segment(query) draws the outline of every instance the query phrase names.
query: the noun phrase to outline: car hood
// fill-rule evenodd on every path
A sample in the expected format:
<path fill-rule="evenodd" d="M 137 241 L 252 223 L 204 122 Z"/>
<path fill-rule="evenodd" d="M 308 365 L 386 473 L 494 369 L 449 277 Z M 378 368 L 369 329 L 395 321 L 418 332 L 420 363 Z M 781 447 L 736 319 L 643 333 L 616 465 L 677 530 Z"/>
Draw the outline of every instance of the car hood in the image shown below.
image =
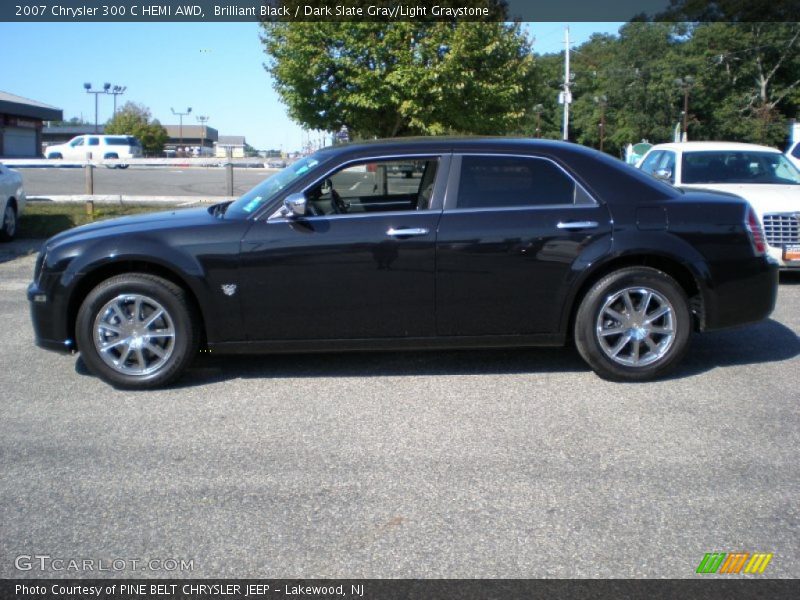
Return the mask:
<path fill-rule="evenodd" d="M 794 212 L 800 211 L 800 185 L 752 184 L 692 184 L 680 186 L 685 189 L 701 189 L 726 192 L 737 195 L 748 201 L 760 217 L 767 213 Z"/>
<path fill-rule="evenodd" d="M 134 215 L 99 221 L 73 228 L 58 234 L 47 241 L 48 248 L 64 242 L 71 242 L 107 236 L 134 233 L 145 233 L 160 229 L 190 227 L 204 224 L 217 220 L 213 214 L 213 210 L 207 207 L 182 209 Z"/>

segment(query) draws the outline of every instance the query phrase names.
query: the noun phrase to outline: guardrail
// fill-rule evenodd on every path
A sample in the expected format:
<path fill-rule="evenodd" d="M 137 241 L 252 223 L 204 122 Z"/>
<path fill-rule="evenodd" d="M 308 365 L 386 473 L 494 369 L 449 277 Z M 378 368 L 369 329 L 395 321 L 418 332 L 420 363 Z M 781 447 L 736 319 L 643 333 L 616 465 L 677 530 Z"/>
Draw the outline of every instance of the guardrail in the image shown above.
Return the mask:
<path fill-rule="evenodd" d="M 123 165 L 137 167 L 179 167 L 184 168 L 199 167 L 203 168 L 216 167 L 224 167 L 230 164 L 235 168 L 264 168 L 269 169 L 263 159 L 233 159 L 210 157 L 202 157 L 200 158 L 136 158 L 132 159 L 80 160 L 47 159 L 43 158 L 31 159 L 2 159 L 2 163 L 9 168 L 78 168 L 90 165 L 95 167 L 102 166 L 109 168 L 119 167 Z"/>

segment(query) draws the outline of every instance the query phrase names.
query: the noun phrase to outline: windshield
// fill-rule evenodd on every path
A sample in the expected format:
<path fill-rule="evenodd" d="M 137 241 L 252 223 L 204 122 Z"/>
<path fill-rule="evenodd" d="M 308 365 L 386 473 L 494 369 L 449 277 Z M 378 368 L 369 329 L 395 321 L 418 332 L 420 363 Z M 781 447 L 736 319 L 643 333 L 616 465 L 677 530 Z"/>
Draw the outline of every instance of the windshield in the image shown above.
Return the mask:
<path fill-rule="evenodd" d="M 749 151 L 704 151 L 700 152 L 684 152 L 682 160 L 682 183 L 687 184 L 717 183 L 728 184 L 767 184 L 800 185 L 800 171 L 780 153 Z"/>
<path fill-rule="evenodd" d="M 231 204 L 225 213 L 225 217 L 245 218 L 272 200 L 276 194 L 317 166 L 322 161 L 315 155 L 311 155 L 295 162 L 284 169 L 269 177 Z"/>

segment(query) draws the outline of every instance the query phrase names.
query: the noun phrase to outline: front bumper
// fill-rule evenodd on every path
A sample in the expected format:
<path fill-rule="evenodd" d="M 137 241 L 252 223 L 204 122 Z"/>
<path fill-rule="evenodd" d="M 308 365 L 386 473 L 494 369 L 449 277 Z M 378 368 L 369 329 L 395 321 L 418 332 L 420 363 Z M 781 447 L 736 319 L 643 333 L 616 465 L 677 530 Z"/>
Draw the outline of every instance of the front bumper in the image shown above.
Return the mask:
<path fill-rule="evenodd" d="M 800 270 L 800 261 L 785 261 L 783 257 L 783 249 L 779 247 L 767 246 L 767 251 L 769 255 L 778 265 L 781 270 Z"/>
<path fill-rule="evenodd" d="M 30 304 L 31 316 L 34 332 L 36 345 L 47 350 L 69 353 L 76 351 L 76 346 L 65 327 L 66 319 L 66 307 L 60 307 L 58 303 L 34 282 L 29 285 L 27 292 L 27 297 Z"/>

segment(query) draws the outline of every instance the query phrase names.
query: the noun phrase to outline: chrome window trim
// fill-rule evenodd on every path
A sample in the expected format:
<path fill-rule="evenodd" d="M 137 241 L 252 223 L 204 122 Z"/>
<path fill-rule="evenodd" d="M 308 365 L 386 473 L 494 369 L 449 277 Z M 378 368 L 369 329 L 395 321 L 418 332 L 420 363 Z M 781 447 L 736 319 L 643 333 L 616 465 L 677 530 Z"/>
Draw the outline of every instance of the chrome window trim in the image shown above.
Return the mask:
<path fill-rule="evenodd" d="M 436 210 L 428 209 L 423 211 L 409 210 L 382 211 L 340 214 L 320 215 L 310 215 L 299 218 L 291 218 L 276 216 L 280 209 L 264 222 L 273 223 L 300 222 L 328 220 L 335 220 L 349 218 L 386 217 L 406 215 L 418 215 L 436 213 L 440 213 L 442 209 Z"/>
<path fill-rule="evenodd" d="M 449 176 L 452 154 L 448 151 L 439 153 L 421 153 L 358 157 L 338 164 L 334 167 L 328 170 L 321 176 L 300 190 L 303 193 L 317 185 L 331 174 L 343 170 L 356 163 L 362 163 L 409 159 L 436 159 L 439 165 L 429 208 L 421 210 L 377 211 L 373 213 L 355 213 L 323 215 L 309 215 L 302 217 L 302 221 L 333 218 L 354 217 L 401 214 L 442 213 L 444 203 L 437 200 L 445 195 L 447 184 L 446 170 Z M 269 222 L 282 222 L 299 220 L 279 216 L 283 200 L 287 194 L 282 194 L 276 208 L 265 219 L 260 216 L 254 220 Z"/>
<path fill-rule="evenodd" d="M 451 169 L 451 179 L 444 208 L 447 213 L 460 212 L 510 210 L 535 210 L 540 209 L 551 210 L 555 208 L 564 209 L 568 208 L 597 207 L 602 205 L 597 198 L 587 190 L 585 186 L 560 164 L 548 156 L 507 153 L 483 152 L 460 152 L 454 154 Z M 497 157 L 504 158 L 518 158 L 548 161 L 554 165 L 570 179 L 576 187 L 580 189 L 591 202 L 578 204 L 573 201 L 571 204 L 554 204 L 542 205 L 485 207 L 471 208 L 458 208 L 457 205 L 462 166 L 462 158 L 468 156 L 475 156 L 487 158 Z"/>

